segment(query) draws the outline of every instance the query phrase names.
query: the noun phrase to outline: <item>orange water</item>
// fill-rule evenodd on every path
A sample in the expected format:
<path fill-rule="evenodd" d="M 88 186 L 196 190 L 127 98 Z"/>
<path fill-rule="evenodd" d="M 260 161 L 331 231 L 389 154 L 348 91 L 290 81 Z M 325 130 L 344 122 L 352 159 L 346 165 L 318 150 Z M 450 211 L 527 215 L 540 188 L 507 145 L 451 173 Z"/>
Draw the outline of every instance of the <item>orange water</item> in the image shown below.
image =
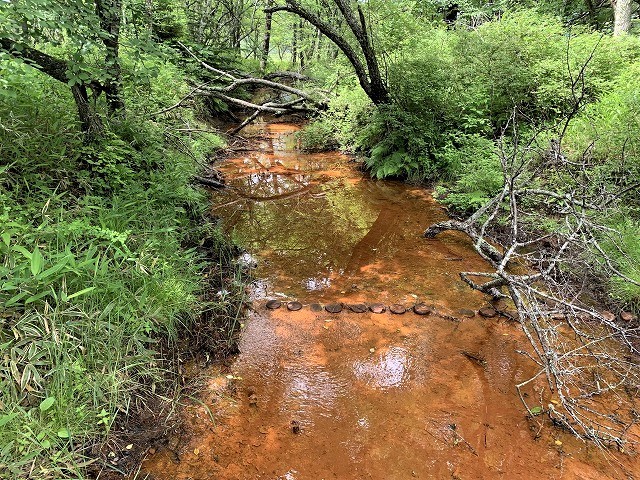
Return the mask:
<path fill-rule="evenodd" d="M 144 470 L 154 479 L 275 479 L 298 480 L 343 479 L 582 479 L 627 478 L 640 470 L 633 457 L 603 453 L 550 426 L 529 420 L 513 385 L 529 378 L 535 368 L 520 351 L 528 348 L 517 324 L 504 318 L 468 318 L 461 310 L 475 310 L 487 304 L 487 298 L 464 285 L 457 272 L 487 269 L 464 236 L 448 233 L 430 241 L 420 237 L 425 227 L 447 217 L 428 191 L 402 183 L 373 181 L 363 176 L 349 158 L 335 153 L 304 155 L 294 151 L 291 125 L 265 125 L 256 150 L 226 161 L 222 168 L 232 189 L 214 195 L 213 212 L 222 218 L 227 229 L 257 258 L 252 291 L 254 302 L 241 337 L 239 354 L 230 368 L 214 367 L 204 372 L 210 380 L 198 403 L 188 406 L 183 413 L 188 431 L 176 446 L 166 447 L 147 459 Z M 420 301 L 434 306 L 437 313 L 422 318 L 408 311 L 405 315 L 315 311 L 311 304 L 356 302 L 412 305 Z M 298 312 L 265 309 L 267 299 L 298 300 L 305 306 Z M 530 384 L 529 401 L 546 405 L 550 397 L 543 384 Z"/>

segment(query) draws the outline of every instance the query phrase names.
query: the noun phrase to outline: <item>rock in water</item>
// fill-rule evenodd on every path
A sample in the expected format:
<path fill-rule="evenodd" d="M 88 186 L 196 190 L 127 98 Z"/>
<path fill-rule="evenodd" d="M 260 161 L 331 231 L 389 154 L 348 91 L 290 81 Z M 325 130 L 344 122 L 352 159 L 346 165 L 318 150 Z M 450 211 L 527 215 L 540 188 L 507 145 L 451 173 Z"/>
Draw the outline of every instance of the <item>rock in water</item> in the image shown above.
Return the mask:
<path fill-rule="evenodd" d="M 355 304 L 349 306 L 350 310 L 354 312 L 355 313 L 361 314 L 366 312 L 368 309 L 366 305 L 362 304 Z"/>
<path fill-rule="evenodd" d="M 624 311 L 620 313 L 620 319 L 625 322 L 630 322 L 634 320 L 635 320 L 635 316 L 632 313 Z"/>
<path fill-rule="evenodd" d="M 483 307 L 477 312 L 483 317 L 488 318 L 492 318 L 496 316 L 497 312 L 494 308 L 490 307 Z"/>
<path fill-rule="evenodd" d="M 402 305 L 398 304 L 394 304 L 389 307 L 390 312 L 394 314 L 399 314 L 397 315 L 403 314 L 406 312 L 406 308 Z"/>
<path fill-rule="evenodd" d="M 323 309 L 322 305 L 318 304 L 319 303 L 315 303 L 310 305 L 310 309 L 314 312 L 319 312 L 323 310 Z"/>
<path fill-rule="evenodd" d="M 282 304 L 281 301 L 277 300 L 271 300 L 266 303 L 266 307 L 271 310 L 274 310 L 280 308 Z"/>
<path fill-rule="evenodd" d="M 608 311 L 603 311 L 601 314 L 604 319 L 608 321 L 613 321 L 615 320 L 615 316 L 612 312 Z"/>
<path fill-rule="evenodd" d="M 341 312 L 342 310 L 342 305 L 338 304 L 331 304 L 325 306 L 325 310 L 330 313 L 336 314 Z"/>
<path fill-rule="evenodd" d="M 297 311 L 301 310 L 303 306 L 302 305 L 301 303 L 296 301 L 292 301 L 287 303 L 287 309 L 290 311 Z"/>
<path fill-rule="evenodd" d="M 430 307 L 423 303 L 419 303 L 419 304 L 414 305 L 413 310 L 415 314 L 420 315 L 428 315 L 432 313 L 434 310 Z"/>
<path fill-rule="evenodd" d="M 375 314 L 381 314 L 385 312 L 386 312 L 386 307 L 382 304 L 372 304 L 369 308 L 370 311 Z"/>

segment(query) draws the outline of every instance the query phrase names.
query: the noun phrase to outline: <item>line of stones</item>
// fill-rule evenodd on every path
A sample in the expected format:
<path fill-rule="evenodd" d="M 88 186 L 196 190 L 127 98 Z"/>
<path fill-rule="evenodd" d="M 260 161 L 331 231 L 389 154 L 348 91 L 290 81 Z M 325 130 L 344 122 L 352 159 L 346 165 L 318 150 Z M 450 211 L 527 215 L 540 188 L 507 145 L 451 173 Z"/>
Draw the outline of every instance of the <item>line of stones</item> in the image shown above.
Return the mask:
<path fill-rule="evenodd" d="M 404 305 L 398 304 L 393 304 L 388 307 L 380 303 L 375 303 L 368 305 L 362 303 L 354 304 L 332 303 L 324 306 L 325 311 L 334 314 L 341 313 L 343 309 L 347 309 L 355 313 L 361 314 L 369 311 L 375 314 L 380 314 L 385 313 L 388 309 L 391 313 L 400 315 L 406 313 L 408 309 Z M 438 314 L 435 307 L 429 306 L 423 303 L 418 303 L 409 308 L 417 315 L 423 315 Z M 483 307 L 478 312 L 481 316 L 487 318 L 495 317 L 497 314 L 496 310 L 490 307 Z M 302 302 L 294 301 L 286 302 L 286 308 L 290 311 L 300 311 L 303 307 Z M 266 304 L 266 308 L 270 310 L 275 310 L 281 308 L 284 304 L 279 300 L 269 300 Z M 464 309 L 459 312 L 466 317 L 471 317 L 475 316 L 474 310 L 466 310 Z M 311 304 L 310 307 L 312 311 L 320 312 L 324 309 L 320 304 Z"/>

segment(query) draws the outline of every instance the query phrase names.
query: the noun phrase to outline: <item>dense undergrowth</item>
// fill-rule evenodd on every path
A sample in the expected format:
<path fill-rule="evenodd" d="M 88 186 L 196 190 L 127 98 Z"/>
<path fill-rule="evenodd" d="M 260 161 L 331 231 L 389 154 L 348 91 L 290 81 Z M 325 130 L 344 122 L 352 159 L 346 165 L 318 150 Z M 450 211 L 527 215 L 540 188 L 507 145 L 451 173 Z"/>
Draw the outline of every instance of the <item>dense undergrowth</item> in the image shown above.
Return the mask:
<path fill-rule="evenodd" d="M 499 18 L 469 29 L 464 23 L 453 29 L 438 25 L 430 27 L 414 24 L 407 18 L 409 35 L 389 55 L 388 73 L 392 104 L 375 109 L 362 91 L 345 81 L 339 83 L 338 93 L 324 113 L 300 133 L 302 148 L 316 151 L 337 146 L 344 150 L 362 155 L 367 169 L 376 178 L 397 177 L 435 185 L 435 195 L 454 215 L 465 216 L 483 205 L 502 189 L 504 179 L 500 156 L 516 136 L 521 144 L 519 155 L 533 155 L 532 142 L 547 149 L 561 136 L 563 153 L 570 161 L 587 159 L 594 187 L 584 196 L 599 191 L 611 191 L 640 177 L 640 130 L 639 88 L 640 43 L 635 36 L 612 37 L 582 26 L 569 29 L 554 17 L 534 10 L 506 12 Z M 630 189 L 625 198 L 628 209 L 602 221 L 613 226 L 623 226 L 625 250 L 611 247 L 610 253 L 622 271 L 631 278 L 638 278 L 638 205 L 636 190 Z M 576 184 L 558 169 L 534 180 L 537 186 L 560 192 L 569 192 Z M 611 281 L 608 293 L 638 309 L 640 288 L 628 282 Z M 556 228 L 555 219 L 540 217 L 529 222 L 536 228 Z"/>
<path fill-rule="evenodd" d="M 106 468 L 101 463 L 91 466 L 97 454 L 95 448 L 123 418 L 162 396 L 176 396 L 174 381 L 176 348 L 189 332 L 204 331 L 197 325 L 201 317 L 213 322 L 234 316 L 234 289 L 227 285 L 228 299 L 204 296 L 203 271 L 211 278 L 221 275 L 216 266 L 229 263 L 234 249 L 207 217 L 207 195 L 191 183 L 209 153 L 223 144 L 221 138 L 212 134 L 178 137 L 171 125 L 144 120 L 139 114 L 179 96 L 186 86 L 176 81 L 181 75 L 173 66 L 147 59 L 146 75 L 152 63 L 156 68 L 150 95 L 142 87 L 139 95 L 132 88 L 128 96 L 132 112 L 125 121 L 113 122 L 102 139 L 88 146 L 77 129 L 73 101 L 64 86 L 25 66 L 3 62 L 5 94 L 0 96 L 0 258 L 0 478 L 84 478 L 88 470 Z M 227 342 L 232 325 L 209 325 L 204 330 L 211 334 L 219 329 L 217 341 Z M 243 291 L 237 282 L 235 293 Z M 117 472 L 117 464 L 107 464 Z M 133 64 L 127 73 L 135 74 Z"/>

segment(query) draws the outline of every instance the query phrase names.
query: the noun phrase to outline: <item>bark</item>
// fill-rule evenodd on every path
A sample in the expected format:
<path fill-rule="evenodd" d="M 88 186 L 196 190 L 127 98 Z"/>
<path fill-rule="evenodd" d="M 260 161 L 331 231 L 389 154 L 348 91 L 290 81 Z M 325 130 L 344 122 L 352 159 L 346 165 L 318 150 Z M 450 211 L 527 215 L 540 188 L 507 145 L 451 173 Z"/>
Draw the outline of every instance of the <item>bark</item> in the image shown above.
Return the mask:
<path fill-rule="evenodd" d="M 292 41 L 292 68 L 294 69 L 296 68 L 298 51 L 298 29 L 297 22 L 294 22 L 292 36 L 293 34 Z"/>
<path fill-rule="evenodd" d="M 81 128 L 85 135 L 85 141 L 90 144 L 100 137 L 104 130 L 104 127 L 101 118 L 95 112 L 88 95 L 87 88 L 83 85 L 74 85 L 71 89 L 78 113 L 78 116 L 81 124 Z"/>
<path fill-rule="evenodd" d="M 103 86 L 107 101 L 110 116 L 124 116 L 125 110 L 125 106 L 124 97 L 122 91 L 122 77 L 121 66 L 119 60 L 119 43 L 122 8 L 122 0 L 95 0 L 96 12 L 99 18 L 101 28 L 105 33 L 102 40 L 106 50 L 105 61 L 108 74 L 107 80 Z"/>
<path fill-rule="evenodd" d="M 631 25 L 632 4 L 632 0 L 612 0 L 612 5 L 614 9 L 614 36 L 618 36 L 629 32 Z"/>
<path fill-rule="evenodd" d="M 386 104 L 390 101 L 389 94 L 382 78 L 373 47 L 368 32 L 363 12 L 359 7 L 357 16 L 347 0 L 334 0 L 342 15 L 357 41 L 360 53 L 366 61 L 362 61 L 358 52 L 340 32 L 313 12 L 301 6 L 298 0 L 286 0 L 286 4 L 267 9 L 271 12 L 286 11 L 299 16 L 314 26 L 340 49 L 352 65 L 358 78 L 360 84 L 373 103 L 377 105 Z"/>
<path fill-rule="evenodd" d="M 67 85 L 69 80 L 67 73 L 70 69 L 68 62 L 35 49 L 6 38 L 0 38 L 0 48 L 12 56 L 23 60 L 30 65 L 58 81 Z M 81 127 L 87 142 L 91 142 L 101 135 L 104 129 L 102 122 L 89 98 L 87 87 L 91 88 L 97 97 L 103 89 L 99 83 L 94 81 L 86 85 L 77 84 L 70 88 L 76 105 Z"/>
<path fill-rule="evenodd" d="M 273 13 L 266 11 L 265 16 L 265 31 L 263 40 L 261 60 L 260 66 L 260 70 L 263 74 L 266 70 L 270 47 L 272 20 Z M 267 9 L 273 6 L 273 0 L 267 0 Z"/>

